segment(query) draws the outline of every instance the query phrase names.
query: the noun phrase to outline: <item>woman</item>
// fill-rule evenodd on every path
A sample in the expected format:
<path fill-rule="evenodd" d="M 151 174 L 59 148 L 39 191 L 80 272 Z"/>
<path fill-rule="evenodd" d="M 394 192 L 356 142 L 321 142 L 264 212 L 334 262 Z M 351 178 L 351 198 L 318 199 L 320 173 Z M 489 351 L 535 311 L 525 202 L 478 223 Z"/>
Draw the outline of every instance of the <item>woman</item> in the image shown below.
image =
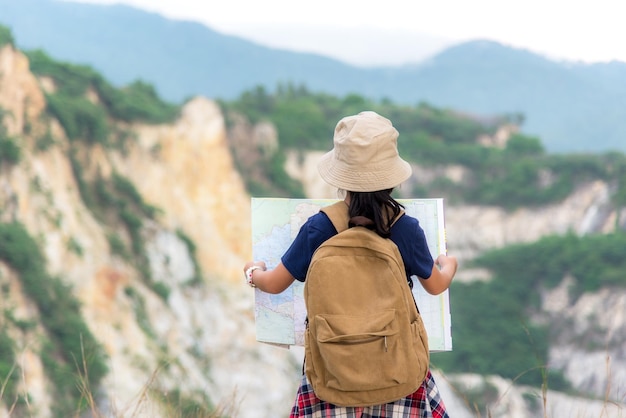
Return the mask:
<path fill-rule="evenodd" d="M 429 251 L 424 232 L 417 219 L 404 215 L 393 222 L 403 207 L 391 197 L 392 190 L 411 176 L 411 166 L 399 156 L 397 148 L 398 133 L 389 120 L 369 110 L 340 120 L 334 131 L 334 148 L 321 159 L 318 168 L 322 179 L 345 194 L 345 201 L 349 208 L 349 217 L 369 218 L 372 228 L 380 235 L 391 240 L 397 245 L 403 260 L 409 284 L 412 285 L 411 276 L 417 276 L 420 283 L 428 293 L 435 295 L 442 293 L 449 287 L 457 268 L 456 258 L 441 254 L 434 261 Z M 442 418 L 448 416 L 432 376 L 429 370 L 423 383 L 414 393 L 390 403 L 366 407 L 340 407 L 321 400 L 315 394 L 304 374 L 290 417 L 425 417 Z M 327 215 L 321 212 L 307 220 L 275 269 L 267 270 L 263 261 L 248 262 L 244 267 L 247 284 L 269 293 L 281 293 L 295 280 L 304 281 L 314 251 L 325 241 L 337 233 Z"/>

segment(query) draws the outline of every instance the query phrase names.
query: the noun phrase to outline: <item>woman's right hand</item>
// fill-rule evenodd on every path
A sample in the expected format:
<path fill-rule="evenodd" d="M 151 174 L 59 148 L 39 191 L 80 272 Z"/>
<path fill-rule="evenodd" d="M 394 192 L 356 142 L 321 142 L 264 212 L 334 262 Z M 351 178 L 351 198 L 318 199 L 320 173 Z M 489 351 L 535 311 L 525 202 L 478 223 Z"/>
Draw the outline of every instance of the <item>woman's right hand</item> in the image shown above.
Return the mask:
<path fill-rule="evenodd" d="M 451 278 L 454 276 L 458 267 L 458 263 L 456 257 L 450 256 L 444 254 L 440 254 L 436 260 L 436 264 L 440 265 L 441 270 L 446 270 L 446 273 L 450 274 Z"/>
<path fill-rule="evenodd" d="M 433 266 L 430 278 L 426 279 L 420 278 L 420 282 L 425 290 L 432 295 L 437 295 L 448 289 L 455 274 L 458 266 L 458 263 L 456 257 L 449 256 L 442 254 L 437 257 Z"/>

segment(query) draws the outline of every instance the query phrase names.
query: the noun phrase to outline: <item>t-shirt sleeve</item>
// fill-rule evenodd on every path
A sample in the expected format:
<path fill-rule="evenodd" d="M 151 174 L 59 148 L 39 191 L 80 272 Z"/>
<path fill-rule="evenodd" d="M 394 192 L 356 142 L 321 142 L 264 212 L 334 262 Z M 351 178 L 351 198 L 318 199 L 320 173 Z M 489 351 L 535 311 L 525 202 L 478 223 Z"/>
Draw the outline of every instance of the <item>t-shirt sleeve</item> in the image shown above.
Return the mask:
<path fill-rule="evenodd" d="M 431 276 L 434 263 L 432 255 L 430 252 L 424 231 L 421 227 L 417 219 L 407 215 L 403 215 L 394 225 L 392 229 L 392 239 L 398 247 L 404 262 L 407 273 L 409 277 L 414 275 L 423 279 L 427 279 Z"/>
<path fill-rule="evenodd" d="M 322 243 L 336 233 L 336 231 L 326 214 L 321 212 L 310 217 L 301 228 L 296 237 L 289 248 L 281 258 L 282 263 L 295 279 L 302 282 L 305 281 L 307 271 L 314 252 Z"/>

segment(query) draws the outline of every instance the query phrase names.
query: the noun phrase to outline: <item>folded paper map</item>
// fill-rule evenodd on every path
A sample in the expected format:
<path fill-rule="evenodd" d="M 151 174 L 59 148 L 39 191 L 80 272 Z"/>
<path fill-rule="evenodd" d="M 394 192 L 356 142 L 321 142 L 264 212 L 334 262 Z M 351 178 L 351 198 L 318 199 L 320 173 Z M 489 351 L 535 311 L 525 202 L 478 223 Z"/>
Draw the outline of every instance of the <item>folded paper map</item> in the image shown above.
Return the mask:
<path fill-rule="evenodd" d="M 322 207 L 337 202 L 331 199 L 305 199 L 251 198 L 253 259 L 264 261 L 269 269 L 276 266 L 306 220 Z M 255 305 L 256 339 L 261 342 L 285 346 L 304 345 L 304 338 L 306 311 L 303 295 L 304 284 L 295 280 L 292 285 L 282 293 L 274 295 L 255 289 Z M 436 296 L 426 293 L 415 277 L 413 292 L 429 336 L 429 346 L 431 351 L 452 351 L 451 326 L 448 291 Z M 431 254 L 435 258 L 446 251 L 443 205 L 443 199 L 398 199 L 404 205 L 406 214 L 417 218 L 424 230 Z"/>

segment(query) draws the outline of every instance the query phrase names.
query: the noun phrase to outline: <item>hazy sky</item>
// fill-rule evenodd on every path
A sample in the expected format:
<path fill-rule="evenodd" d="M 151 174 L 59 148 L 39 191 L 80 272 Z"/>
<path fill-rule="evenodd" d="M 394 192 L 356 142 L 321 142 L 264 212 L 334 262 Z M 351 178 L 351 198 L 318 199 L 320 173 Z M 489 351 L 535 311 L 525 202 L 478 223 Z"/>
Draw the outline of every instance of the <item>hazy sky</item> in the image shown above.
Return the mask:
<path fill-rule="evenodd" d="M 554 58 L 591 62 L 617 60 L 626 62 L 626 25 L 624 21 L 625 0 L 387 0 L 374 2 L 369 0 L 262 0 L 72 0 L 93 3 L 121 3 L 156 12 L 172 18 L 198 21 L 220 32 L 242 36 L 269 46 L 321 53 L 357 64 L 399 64 L 418 60 L 451 43 L 478 38 L 495 40 L 511 46 L 522 47 Z"/>

